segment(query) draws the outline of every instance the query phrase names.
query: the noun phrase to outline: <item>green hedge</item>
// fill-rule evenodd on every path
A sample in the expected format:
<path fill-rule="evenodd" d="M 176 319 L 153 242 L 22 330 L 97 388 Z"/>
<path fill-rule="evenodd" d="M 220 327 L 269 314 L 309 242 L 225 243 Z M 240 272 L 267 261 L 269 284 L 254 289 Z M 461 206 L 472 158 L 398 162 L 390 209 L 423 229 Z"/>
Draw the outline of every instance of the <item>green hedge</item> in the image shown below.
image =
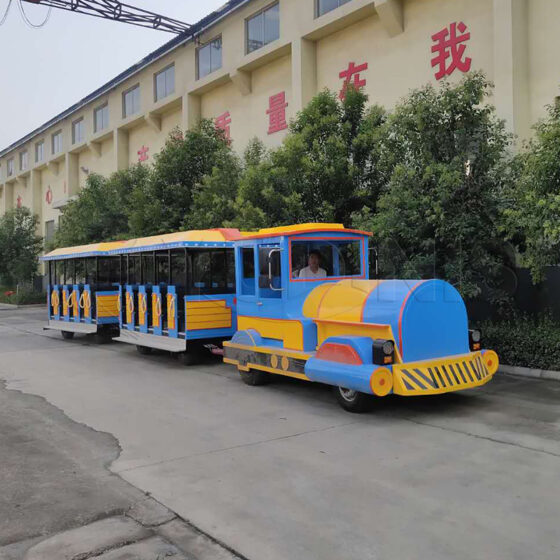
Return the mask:
<path fill-rule="evenodd" d="M 511 319 L 499 321 L 484 321 L 477 326 L 482 330 L 483 340 L 483 346 L 496 351 L 502 364 L 540 369 L 560 371 L 560 323 L 550 315 L 530 316 L 521 314 Z"/>
<path fill-rule="evenodd" d="M 4 303 L 16 305 L 25 305 L 41 303 L 46 303 L 46 296 L 44 293 L 25 290 L 20 290 L 18 294 L 14 288 L 0 287 L 0 303 Z"/>

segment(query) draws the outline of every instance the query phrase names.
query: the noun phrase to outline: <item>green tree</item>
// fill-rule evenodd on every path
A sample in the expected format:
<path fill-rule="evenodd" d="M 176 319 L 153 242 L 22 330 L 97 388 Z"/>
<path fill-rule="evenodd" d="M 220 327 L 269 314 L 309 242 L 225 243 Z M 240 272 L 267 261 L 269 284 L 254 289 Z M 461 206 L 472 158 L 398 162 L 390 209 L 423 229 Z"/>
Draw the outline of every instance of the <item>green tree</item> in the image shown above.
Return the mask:
<path fill-rule="evenodd" d="M 55 235 L 55 246 L 72 246 L 125 238 L 130 237 L 129 216 L 132 206 L 132 194 L 135 189 L 139 189 L 150 179 L 151 171 L 149 167 L 138 164 L 128 169 L 114 173 L 107 179 L 99 175 L 93 174 L 88 176 L 85 187 L 80 192 L 76 199 L 69 202 L 64 209 L 60 226 Z"/>
<path fill-rule="evenodd" d="M 366 199 L 373 191 L 369 184 L 376 181 L 375 145 L 379 129 L 385 118 L 385 112 L 377 106 L 366 110 L 367 95 L 350 87 L 343 102 L 334 93 L 327 91 L 320 92 L 297 116 L 290 126 L 290 132 L 280 147 L 247 164 L 241 179 L 236 204 L 238 225 L 245 228 L 255 228 L 302 221 L 319 222 L 348 222 L 352 212 L 362 207 Z"/>
<path fill-rule="evenodd" d="M 189 214 L 197 186 L 201 184 L 206 176 L 212 175 L 214 168 L 225 162 L 231 164 L 227 156 L 231 153 L 231 148 L 222 131 L 216 128 L 211 121 L 203 120 L 198 127 L 183 133 L 177 129 L 170 134 L 162 151 L 156 155 L 150 180 L 141 184 L 134 190 L 129 218 L 131 234 L 135 236 L 141 236 L 178 231 L 184 227 L 185 217 Z"/>
<path fill-rule="evenodd" d="M 548 106 L 548 116 L 534 126 L 535 136 L 516 158 L 514 170 L 517 174 L 516 184 L 504 213 L 506 235 L 516 243 L 521 253 L 524 264 L 529 267 L 535 283 L 542 281 L 544 277 L 544 267 L 560 264 L 560 104 Z"/>
<path fill-rule="evenodd" d="M 0 278 L 6 285 L 14 285 L 19 282 L 31 281 L 37 272 L 38 256 L 42 248 L 42 238 L 36 235 L 38 220 L 37 216 L 34 216 L 27 207 L 13 209 L 7 212 L 0 218 Z"/>
<path fill-rule="evenodd" d="M 383 256 L 392 261 L 392 274 L 402 277 L 435 276 L 455 283 L 465 297 L 477 296 L 484 284 L 498 273 L 501 263 L 501 242 L 498 228 L 500 199 L 507 176 L 505 170 L 511 138 L 505 131 L 503 122 L 496 118 L 494 107 L 485 102 L 491 93 L 492 85 L 480 72 L 468 75 L 457 85 L 443 83 L 439 89 L 429 86 L 413 91 L 400 103 L 384 125 L 378 152 L 378 176 L 387 182 L 381 186 L 381 193 L 376 208 L 367 207 L 355 215 L 355 225 L 374 231 L 378 243 L 393 248 Z"/>

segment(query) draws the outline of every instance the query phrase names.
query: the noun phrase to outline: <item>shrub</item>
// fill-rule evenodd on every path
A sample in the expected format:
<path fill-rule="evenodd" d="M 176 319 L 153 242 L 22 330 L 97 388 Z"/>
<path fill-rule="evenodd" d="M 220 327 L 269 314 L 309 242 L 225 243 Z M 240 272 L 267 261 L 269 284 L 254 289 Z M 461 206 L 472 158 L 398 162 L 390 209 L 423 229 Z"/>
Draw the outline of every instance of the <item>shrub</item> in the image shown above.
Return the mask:
<path fill-rule="evenodd" d="M 508 320 L 481 322 L 479 326 L 483 334 L 483 347 L 496 350 L 502 364 L 540 369 L 560 371 L 560 324 L 549 314 L 533 316 L 520 313 Z"/>

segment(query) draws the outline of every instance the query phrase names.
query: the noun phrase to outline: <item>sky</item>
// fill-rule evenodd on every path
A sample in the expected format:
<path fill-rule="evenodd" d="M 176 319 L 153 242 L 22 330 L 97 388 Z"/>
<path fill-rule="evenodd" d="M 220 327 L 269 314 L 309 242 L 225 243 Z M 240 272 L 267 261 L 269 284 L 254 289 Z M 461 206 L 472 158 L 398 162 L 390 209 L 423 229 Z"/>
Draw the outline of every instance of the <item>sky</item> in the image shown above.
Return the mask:
<path fill-rule="evenodd" d="M 5 22 L 0 28 L 0 151 L 81 99 L 172 38 L 172 34 L 54 9 L 46 25 L 39 29 L 28 28 L 19 11 L 18 0 L 13 0 L 11 9 Z M 126 0 L 126 3 L 189 23 L 194 23 L 224 4 L 226 0 Z M 29 19 L 34 23 L 42 23 L 49 8 L 23 2 L 23 7 Z M 8 4 L 10 0 L 0 0 L 0 22 Z"/>

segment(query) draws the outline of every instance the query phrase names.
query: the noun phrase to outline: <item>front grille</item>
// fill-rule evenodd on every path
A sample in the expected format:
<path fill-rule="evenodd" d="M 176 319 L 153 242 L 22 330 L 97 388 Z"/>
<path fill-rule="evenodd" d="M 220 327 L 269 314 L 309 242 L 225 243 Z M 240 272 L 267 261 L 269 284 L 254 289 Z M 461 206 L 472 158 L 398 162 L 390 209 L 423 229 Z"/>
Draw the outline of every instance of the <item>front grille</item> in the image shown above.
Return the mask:
<path fill-rule="evenodd" d="M 469 355 L 405 364 L 395 364 L 393 368 L 394 382 L 394 393 L 402 395 L 435 394 L 465 389 L 482 385 L 492 378 L 488 371 L 480 353 L 474 353 Z"/>

